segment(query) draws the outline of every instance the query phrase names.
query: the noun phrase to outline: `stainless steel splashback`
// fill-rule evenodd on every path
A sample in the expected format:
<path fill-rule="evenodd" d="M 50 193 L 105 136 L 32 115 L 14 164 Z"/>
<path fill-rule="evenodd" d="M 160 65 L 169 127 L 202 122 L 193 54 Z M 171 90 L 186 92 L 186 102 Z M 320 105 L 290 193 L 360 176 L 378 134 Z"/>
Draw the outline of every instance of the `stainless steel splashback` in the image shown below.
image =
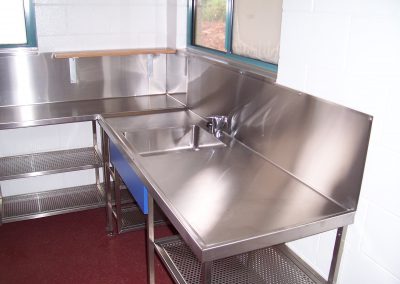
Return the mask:
<path fill-rule="evenodd" d="M 153 94 L 162 94 L 166 92 L 166 55 L 137 55 L 118 57 L 105 57 L 79 58 L 75 59 L 76 70 L 77 83 L 71 83 L 69 59 L 53 59 L 50 52 L 37 55 L 31 54 L 20 54 L 12 56 L 0 56 L 0 106 L 23 105 L 52 102 L 81 100 L 144 95 Z M 74 69 L 73 63 L 71 68 Z"/>
<path fill-rule="evenodd" d="M 303 182 L 312 187 L 326 197 L 334 201 L 347 209 L 355 209 L 357 205 L 367 151 L 372 120 L 370 116 L 276 84 L 270 79 L 234 67 L 197 56 L 189 54 L 188 66 L 189 78 L 187 99 L 189 108 L 198 114 L 204 117 L 211 115 L 227 115 L 231 121 L 229 131 L 233 136 L 266 158 L 295 176 Z"/>

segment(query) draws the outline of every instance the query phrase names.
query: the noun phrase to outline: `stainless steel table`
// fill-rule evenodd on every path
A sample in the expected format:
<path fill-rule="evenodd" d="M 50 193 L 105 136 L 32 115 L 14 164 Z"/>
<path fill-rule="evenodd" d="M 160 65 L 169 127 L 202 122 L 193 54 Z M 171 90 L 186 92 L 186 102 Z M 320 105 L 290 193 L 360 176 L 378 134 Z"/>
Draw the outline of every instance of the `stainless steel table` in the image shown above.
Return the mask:
<path fill-rule="evenodd" d="M 325 283 L 310 267 L 290 256 L 287 248 L 276 245 L 333 229 L 338 229 L 336 244 L 328 283 L 334 283 L 341 253 L 346 226 L 353 222 L 355 210 L 348 210 L 322 195 L 289 173 L 264 158 L 240 142 L 228 136 L 223 137 L 224 146 L 177 150 L 152 151 L 170 139 L 169 133 L 176 133 L 175 129 L 190 129 L 193 124 L 206 131 L 205 121 L 191 111 L 174 112 L 121 118 L 100 118 L 99 122 L 103 129 L 105 141 L 109 138 L 118 148 L 132 168 L 149 190 L 148 238 L 149 282 L 154 282 L 153 256 L 155 248 L 178 283 L 199 283 L 232 283 L 232 278 L 211 278 L 211 275 L 217 274 L 221 261 L 228 260 L 241 263 L 241 267 L 263 266 L 268 260 L 267 255 L 276 255 L 294 267 L 292 272 L 299 277 L 297 272 L 302 271 L 309 282 L 303 283 Z M 154 207 L 153 200 L 157 203 L 179 233 L 181 240 L 176 238 L 158 241 L 154 239 Z M 229 269 L 222 274 L 232 275 L 229 270 L 239 271 L 228 265 Z M 257 273 L 257 269 L 250 269 L 265 283 L 262 276 Z M 107 149 L 103 147 L 103 159 L 107 159 Z M 142 140 L 128 137 L 152 137 Z M 180 141 L 181 137 L 175 137 L 170 141 Z M 147 152 L 142 147 L 148 147 Z M 181 271 L 186 269 L 187 274 Z M 140 135 L 134 135 L 139 131 Z"/>
<path fill-rule="evenodd" d="M 0 130 L 4 129 L 52 124 L 67 123 L 96 120 L 99 115 L 103 115 L 104 117 L 130 115 L 149 113 L 172 110 L 183 109 L 185 106 L 169 95 L 149 95 L 147 96 L 139 96 L 85 100 L 78 101 L 58 102 L 37 104 L 17 106 L 12 106 L 0 107 Z"/>
<path fill-rule="evenodd" d="M 13 195 L 3 197 L 0 186 L 0 225 L 3 223 L 29 219 L 105 206 L 104 191 L 100 179 L 99 171 L 103 164 L 97 141 L 97 118 L 101 115 L 107 117 L 172 111 L 184 109 L 185 106 L 169 95 L 150 95 L 152 96 L 128 97 L 49 103 L 15 106 L 0 107 L 0 130 L 5 129 L 86 121 L 92 121 L 93 147 L 41 153 L 34 153 L 16 156 L 0 157 L 0 181 L 5 180 L 89 169 L 95 169 L 95 184 L 65 188 L 30 194 Z"/>

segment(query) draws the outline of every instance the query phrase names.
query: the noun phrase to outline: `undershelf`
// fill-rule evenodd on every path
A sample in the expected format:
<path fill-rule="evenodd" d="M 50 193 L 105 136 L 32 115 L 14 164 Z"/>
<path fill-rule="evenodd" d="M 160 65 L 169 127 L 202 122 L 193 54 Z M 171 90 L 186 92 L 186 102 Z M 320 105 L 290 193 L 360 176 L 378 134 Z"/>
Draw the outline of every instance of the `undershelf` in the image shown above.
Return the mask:
<path fill-rule="evenodd" d="M 133 198 L 129 191 L 124 184 L 123 184 L 120 192 L 121 196 L 121 205 L 136 203 L 135 202 Z M 115 206 L 115 201 L 114 190 L 112 190 L 111 193 L 112 205 Z M 112 187 L 114 186 L 114 182 L 111 181 L 111 185 Z"/>
<path fill-rule="evenodd" d="M 72 171 L 88 169 L 94 168 L 98 168 L 102 166 L 101 160 L 94 147 L 88 147 L 86 148 L 82 148 L 67 150 L 38 153 L 24 155 L 5 157 L 0 158 L 0 181 L 5 180 L 28 177 Z"/>
<path fill-rule="evenodd" d="M 99 187 L 94 183 L 93 185 L 80 186 L 35 193 L 3 197 L 3 223 L 25 220 L 61 214 L 66 213 L 79 211 L 96 208 L 105 206 L 103 189 Z"/>
<path fill-rule="evenodd" d="M 312 284 L 327 283 L 323 279 L 316 275 L 305 263 L 301 263 L 295 255 L 283 245 L 266 248 L 222 259 L 218 260 L 212 262 L 211 283 L 258 283 L 279 284 L 283 283 L 288 284 Z M 174 236 L 155 241 L 156 251 L 177 283 L 200 283 L 200 277 L 201 265 L 188 246 L 178 236 Z"/>
<path fill-rule="evenodd" d="M 136 204 L 133 204 L 128 207 L 124 207 L 121 211 L 122 211 L 121 224 L 122 225 L 121 230 L 119 233 L 123 233 L 136 230 L 145 228 L 146 222 L 146 215 L 144 215 L 140 209 Z M 155 208 L 154 224 L 157 225 L 166 224 L 166 217 L 162 214 L 160 209 Z M 115 211 L 113 211 L 114 216 L 116 217 Z"/>

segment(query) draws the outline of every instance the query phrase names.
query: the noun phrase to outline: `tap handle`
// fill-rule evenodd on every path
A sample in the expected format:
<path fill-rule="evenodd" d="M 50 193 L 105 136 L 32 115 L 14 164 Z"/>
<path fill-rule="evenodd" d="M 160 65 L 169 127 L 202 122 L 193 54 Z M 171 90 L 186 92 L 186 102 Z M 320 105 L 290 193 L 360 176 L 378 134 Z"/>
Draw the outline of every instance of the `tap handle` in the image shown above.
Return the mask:
<path fill-rule="evenodd" d="M 211 128 L 211 132 L 215 134 L 215 133 L 219 131 L 219 132 L 222 131 L 222 130 L 227 123 L 228 122 L 228 118 L 226 116 L 218 115 L 213 115 L 215 116 L 210 116 L 206 118 L 210 121 L 207 123 L 207 127 Z"/>

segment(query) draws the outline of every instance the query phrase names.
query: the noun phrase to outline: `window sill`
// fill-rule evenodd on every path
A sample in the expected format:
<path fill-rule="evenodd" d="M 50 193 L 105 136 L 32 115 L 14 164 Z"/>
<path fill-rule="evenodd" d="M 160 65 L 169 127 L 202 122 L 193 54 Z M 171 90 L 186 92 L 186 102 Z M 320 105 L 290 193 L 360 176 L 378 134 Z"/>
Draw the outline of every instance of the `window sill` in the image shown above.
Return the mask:
<path fill-rule="evenodd" d="M 193 54 L 209 60 L 213 62 L 217 62 L 225 65 L 229 67 L 232 67 L 240 69 L 240 72 L 246 72 L 255 74 L 263 77 L 272 82 L 276 82 L 277 76 L 277 72 L 271 71 L 261 67 L 255 65 L 251 63 L 247 63 L 233 58 L 230 58 L 224 54 L 217 54 L 220 52 L 215 52 L 209 51 L 205 48 L 198 47 L 194 46 L 190 46 L 181 52 L 188 54 Z"/>
<path fill-rule="evenodd" d="M 38 48 L 36 47 L 18 47 L 14 48 L 0 48 L 0 57 L 7 56 L 14 56 L 23 54 L 36 55 L 38 54 Z"/>

